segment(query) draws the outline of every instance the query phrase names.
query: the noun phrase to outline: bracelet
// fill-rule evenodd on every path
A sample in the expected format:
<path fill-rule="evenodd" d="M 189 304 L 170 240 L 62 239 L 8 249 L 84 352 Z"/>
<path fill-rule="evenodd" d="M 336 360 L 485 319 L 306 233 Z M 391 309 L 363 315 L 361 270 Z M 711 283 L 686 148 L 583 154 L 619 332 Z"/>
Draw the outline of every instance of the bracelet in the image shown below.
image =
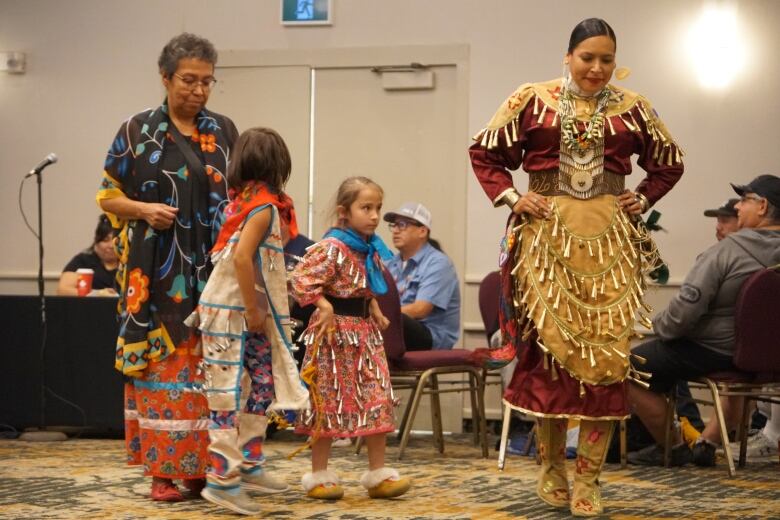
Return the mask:
<path fill-rule="evenodd" d="M 521 195 L 515 190 L 517 189 L 512 188 L 512 189 L 507 191 L 501 198 L 501 202 L 508 206 L 511 211 L 520 199 Z"/>
<path fill-rule="evenodd" d="M 650 207 L 650 203 L 649 202 L 645 195 L 642 194 L 637 192 L 635 195 L 637 200 L 640 204 L 641 210 L 642 213 L 646 212 Z"/>

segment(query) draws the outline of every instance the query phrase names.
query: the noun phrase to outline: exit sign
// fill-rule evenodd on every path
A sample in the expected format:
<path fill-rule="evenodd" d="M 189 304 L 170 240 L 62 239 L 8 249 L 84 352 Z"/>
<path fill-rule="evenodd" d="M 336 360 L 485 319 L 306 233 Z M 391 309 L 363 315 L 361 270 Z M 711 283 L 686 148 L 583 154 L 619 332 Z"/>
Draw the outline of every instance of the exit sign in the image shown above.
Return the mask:
<path fill-rule="evenodd" d="M 281 0 L 281 21 L 283 25 L 331 25 L 331 0 Z"/>

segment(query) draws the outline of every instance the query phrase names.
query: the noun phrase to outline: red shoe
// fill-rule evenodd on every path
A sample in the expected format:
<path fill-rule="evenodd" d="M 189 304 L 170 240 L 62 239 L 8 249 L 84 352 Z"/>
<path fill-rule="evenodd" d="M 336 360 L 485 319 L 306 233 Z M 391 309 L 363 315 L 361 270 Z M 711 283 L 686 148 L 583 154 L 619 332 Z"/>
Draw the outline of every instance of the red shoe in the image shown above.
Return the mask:
<path fill-rule="evenodd" d="M 151 499 L 156 501 L 173 502 L 179 502 L 185 499 L 175 484 L 170 479 L 153 479 L 151 490 Z"/>
<path fill-rule="evenodd" d="M 194 479 L 185 479 L 182 481 L 183 485 L 189 492 L 199 498 L 201 491 L 205 488 L 206 484 L 206 478 L 198 478 Z"/>

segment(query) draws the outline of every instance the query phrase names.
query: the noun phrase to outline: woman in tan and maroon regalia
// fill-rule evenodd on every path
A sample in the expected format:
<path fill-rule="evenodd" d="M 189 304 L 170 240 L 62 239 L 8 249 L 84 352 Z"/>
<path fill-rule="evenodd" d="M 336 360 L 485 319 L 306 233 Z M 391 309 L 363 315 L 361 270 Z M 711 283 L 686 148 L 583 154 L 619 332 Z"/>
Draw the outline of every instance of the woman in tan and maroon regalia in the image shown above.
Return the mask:
<path fill-rule="evenodd" d="M 502 348 L 491 353 L 493 360 L 508 361 L 517 353 L 518 365 L 503 398 L 514 406 L 537 418 L 542 466 L 537 492 L 541 499 L 556 507 L 569 507 L 573 515 L 588 516 L 603 512 L 597 481 L 616 420 L 629 416 L 624 380 L 640 375 L 631 370 L 628 355 L 636 315 L 644 324 L 649 307 L 643 302 L 645 283 L 643 275 L 661 263 L 655 247 L 639 217 L 669 191 L 683 173 L 682 153 L 645 97 L 609 83 L 615 68 L 616 36 L 606 21 L 588 18 L 574 28 L 564 60 L 565 78 L 523 85 L 504 102 L 470 148 L 471 161 L 479 182 L 495 206 L 505 205 L 512 209 L 502 250 Z M 570 491 L 565 466 L 566 423 L 571 417 L 581 421 L 573 487 Z M 647 174 L 634 191 L 625 189 L 625 177 L 631 173 L 631 155 Z M 515 189 L 510 171 L 522 167 L 529 175 L 529 189 L 524 195 Z"/>

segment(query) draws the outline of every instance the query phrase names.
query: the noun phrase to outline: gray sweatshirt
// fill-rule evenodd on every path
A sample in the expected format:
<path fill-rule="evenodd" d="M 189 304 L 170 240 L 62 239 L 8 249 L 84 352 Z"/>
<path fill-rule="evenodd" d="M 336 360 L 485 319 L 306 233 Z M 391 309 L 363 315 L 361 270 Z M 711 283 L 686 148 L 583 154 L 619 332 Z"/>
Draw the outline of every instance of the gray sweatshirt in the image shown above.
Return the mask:
<path fill-rule="evenodd" d="M 653 329 L 660 338 L 666 340 L 684 337 L 721 354 L 733 355 L 735 340 L 734 314 L 736 302 L 741 284 L 758 269 L 780 264 L 780 230 L 743 229 L 728 236 L 701 254 L 686 277 L 678 294 L 672 299 L 667 308 L 653 318 Z"/>

